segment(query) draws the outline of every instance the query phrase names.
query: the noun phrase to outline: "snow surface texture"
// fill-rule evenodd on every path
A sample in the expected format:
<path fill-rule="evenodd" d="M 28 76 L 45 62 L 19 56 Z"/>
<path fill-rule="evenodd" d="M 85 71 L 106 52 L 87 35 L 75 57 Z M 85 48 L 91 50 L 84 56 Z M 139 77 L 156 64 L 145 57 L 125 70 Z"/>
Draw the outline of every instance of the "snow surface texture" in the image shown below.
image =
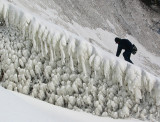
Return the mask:
<path fill-rule="evenodd" d="M 143 119 L 148 119 L 153 121 L 160 120 L 160 80 L 147 72 L 131 64 L 122 62 L 111 57 L 102 57 L 92 45 L 69 33 L 58 28 L 51 29 L 35 18 L 17 9 L 12 5 L 7 4 L 0 1 L 0 25 L 0 57 L 1 74 L 0 72 L 1 85 L 6 88 L 11 90 L 20 92 L 48 102 L 60 106 L 79 111 L 81 110 L 101 116 L 110 116 L 114 118 L 122 118 L 133 117 Z"/>
<path fill-rule="evenodd" d="M 146 49 L 155 54 L 159 57 L 160 41 L 160 36 L 159 32 L 160 26 L 159 27 L 160 14 L 156 13 L 145 6 L 141 0 L 100 0 L 102 1 L 94 0 L 70 0 L 66 1 L 62 0 L 33 0 L 35 1 L 27 0 L 10 0 L 13 4 L 17 4 L 22 7 L 27 8 L 35 14 L 42 15 L 43 18 L 47 18 L 47 20 L 57 24 L 65 27 L 66 29 L 78 34 L 80 33 L 80 36 L 87 37 L 96 40 L 97 43 L 96 34 L 89 36 L 85 35 L 85 33 L 81 32 L 75 27 L 73 26 L 80 25 L 83 29 L 83 31 L 87 32 L 84 28 L 88 28 L 89 30 L 94 29 L 100 28 L 104 30 L 107 30 L 119 36 L 120 37 L 124 38 L 126 34 L 131 35 L 136 38 L 139 43 L 143 45 Z M 70 27 L 69 23 L 75 25 Z M 102 36 L 99 37 L 102 38 Z"/>
<path fill-rule="evenodd" d="M 153 25 L 160 20 L 160 13 L 159 15 L 144 8 L 143 4 L 138 0 L 107 0 L 101 0 L 101 2 L 94 0 L 70 0 L 66 1 L 62 0 L 33 0 L 35 1 L 29 0 L 7 0 L 18 8 L 24 9 L 25 13 L 30 13 L 37 18 L 42 19 L 47 22 L 44 23 L 53 23 L 81 37 L 85 38 L 85 40 L 91 43 L 95 46 L 100 48 L 97 50 L 103 50 L 104 53 L 109 52 L 115 55 L 117 46 L 114 42 L 114 38 L 118 36 L 119 37 L 128 39 L 137 46 L 138 50 L 137 54 L 131 56 L 132 61 L 138 66 L 159 77 L 160 75 L 160 58 L 159 54 L 160 48 L 160 34 L 157 33 L 157 31 L 160 26 L 157 24 Z M 154 25 L 155 31 L 150 28 Z M 123 54 L 119 58 L 123 58 Z"/>
<path fill-rule="evenodd" d="M 142 121 L 135 119 L 129 119 L 131 118 L 125 119 L 115 119 L 108 117 L 102 117 L 91 115 L 90 113 L 80 112 L 75 111 L 60 107 L 61 106 L 56 106 L 40 100 L 32 98 L 32 97 L 19 93 L 10 91 L 10 90 L 5 89 L 0 86 L 0 99 L 1 97 L 0 106 L 0 121 L 3 122 L 142 122 Z"/>

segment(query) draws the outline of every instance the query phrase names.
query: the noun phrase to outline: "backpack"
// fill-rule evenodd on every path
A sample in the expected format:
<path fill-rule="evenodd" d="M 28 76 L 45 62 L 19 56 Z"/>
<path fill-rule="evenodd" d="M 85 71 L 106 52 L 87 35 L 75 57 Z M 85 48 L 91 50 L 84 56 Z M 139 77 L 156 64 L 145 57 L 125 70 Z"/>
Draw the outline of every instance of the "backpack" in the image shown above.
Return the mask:
<path fill-rule="evenodd" d="M 135 55 L 137 51 L 137 47 L 133 44 L 132 50 L 132 54 L 134 54 Z"/>

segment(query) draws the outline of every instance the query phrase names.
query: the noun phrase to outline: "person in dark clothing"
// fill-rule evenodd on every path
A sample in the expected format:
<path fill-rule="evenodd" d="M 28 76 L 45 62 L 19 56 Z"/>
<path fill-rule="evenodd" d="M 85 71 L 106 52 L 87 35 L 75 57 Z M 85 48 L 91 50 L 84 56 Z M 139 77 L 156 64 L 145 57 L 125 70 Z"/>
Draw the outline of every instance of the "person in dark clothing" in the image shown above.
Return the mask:
<path fill-rule="evenodd" d="M 132 52 L 133 44 L 127 39 L 121 39 L 117 37 L 116 36 L 115 41 L 118 45 L 117 52 L 116 51 L 116 55 L 118 58 L 123 48 L 125 50 L 123 54 L 124 59 L 129 62 L 133 64 L 133 63 L 130 59 L 131 54 Z"/>

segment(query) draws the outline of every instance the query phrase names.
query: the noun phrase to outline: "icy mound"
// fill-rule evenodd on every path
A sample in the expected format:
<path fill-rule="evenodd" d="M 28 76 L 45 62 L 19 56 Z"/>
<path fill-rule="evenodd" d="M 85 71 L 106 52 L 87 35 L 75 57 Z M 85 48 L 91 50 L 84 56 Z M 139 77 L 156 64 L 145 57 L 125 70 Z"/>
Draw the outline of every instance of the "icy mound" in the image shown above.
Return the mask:
<path fill-rule="evenodd" d="M 56 105 L 76 110 L 81 110 L 101 116 L 110 116 L 114 118 L 123 118 L 132 117 L 144 119 L 156 120 L 160 120 L 159 116 L 160 110 L 160 80 L 143 70 L 130 64 L 119 61 L 113 58 L 108 58 L 100 56 L 94 47 L 90 44 L 67 32 L 56 28 L 52 29 L 38 21 L 34 18 L 25 14 L 21 11 L 14 8 L 14 6 L 1 2 L 0 5 L 0 18 L 1 22 L 0 31 L 0 57 L 1 61 L 0 63 L 1 69 L 0 78 L 0 82 L 2 86 L 8 89 L 20 92 L 48 102 Z"/>

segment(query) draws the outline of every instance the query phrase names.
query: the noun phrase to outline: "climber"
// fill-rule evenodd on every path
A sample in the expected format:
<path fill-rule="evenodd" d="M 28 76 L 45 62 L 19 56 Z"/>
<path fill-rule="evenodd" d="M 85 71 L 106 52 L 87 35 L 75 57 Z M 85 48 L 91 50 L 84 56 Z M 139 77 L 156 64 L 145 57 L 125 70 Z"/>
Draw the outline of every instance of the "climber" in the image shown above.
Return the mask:
<path fill-rule="evenodd" d="M 116 51 L 116 55 L 118 58 L 123 48 L 125 50 L 123 54 L 124 59 L 129 62 L 133 64 L 133 63 L 130 59 L 131 53 L 134 54 L 137 52 L 137 49 L 134 44 L 133 44 L 127 39 L 121 39 L 117 37 L 116 36 L 115 41 L 118 45 L 117 52 Z"/>

